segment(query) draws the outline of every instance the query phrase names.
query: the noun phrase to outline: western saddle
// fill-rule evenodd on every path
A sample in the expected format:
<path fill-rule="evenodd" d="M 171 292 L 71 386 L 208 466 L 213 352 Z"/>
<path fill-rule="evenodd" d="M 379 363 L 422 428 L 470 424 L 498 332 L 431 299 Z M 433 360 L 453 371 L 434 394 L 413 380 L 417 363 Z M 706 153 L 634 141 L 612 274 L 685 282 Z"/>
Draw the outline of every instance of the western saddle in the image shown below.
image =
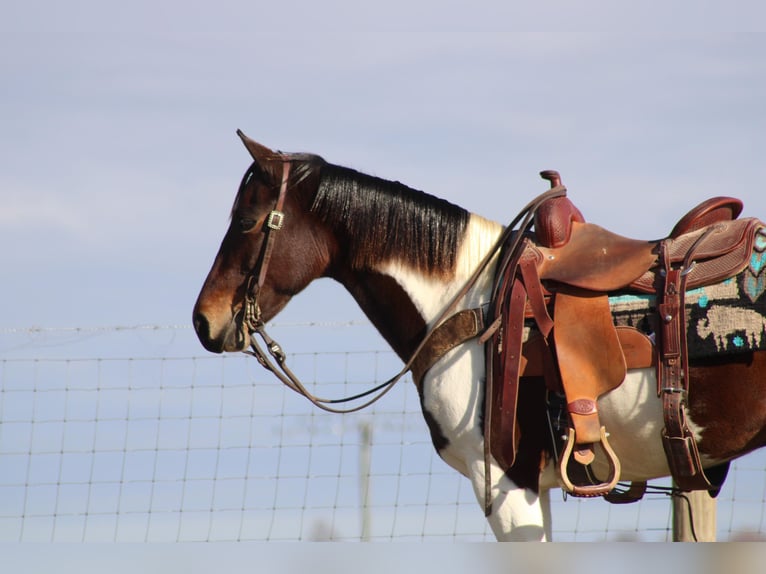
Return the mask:
<path fill-rule="evenodd" d="M 527 377 L 543 378 L 548 391 L 564 398 L 567 415 L 564 446 L 557 462 L 562 487 L 575 496 L 604 496 L 612 502 L 630 502 L 642 498 L 646 483 L 633 484 L 627 493 L 616 488 L 620 475 L 620 462 L 609 444 L 607 430 L 599 421 L 598 398 L 622 384 L 628 368 L 657 367 L 658 395 L 663 402 L 664 422 L 662 441 L 673 478 L 680 490 L 707 490 L 714 497 L 725 479 L 727 466 L 707 474 L 702 467 L 697 445 L 686 421 L 685 407 L 689 390 L 684 294 L 688 289 L 716 283 L 740 273 L 747 265 L 756 231 L 763 224 L 756 219 L 737 219 L 743 207 L 740 199 L 719 196 L 703 202 L 679 220 L 667 238 L 656 241 L 630 240 L 586 221 L 567 196 L 557 171 L 540 173 L 560 195 L 544 200 L 534 212 L 534 234 L 520 228 L 499 254 L 491 303 L 483 308 L 460 311 L 442 323 L 411 370 L 418 386 L 427 370 L 450 349 L 476 336 L 485 345 L 487 370 L 484 426 L 486 465 L 490 453 L 506 472 L 514 468 L 520 437 L 516 414 L 520 381 Z M 631 327 L 614 326 L 608 295 L 616 293 L 652 294 L 656 297 L 654 339 Z M 582 470 L 594 460 L 599 445 L 609 462 L 609 475 L 605 480 L 582 479 Z"/>

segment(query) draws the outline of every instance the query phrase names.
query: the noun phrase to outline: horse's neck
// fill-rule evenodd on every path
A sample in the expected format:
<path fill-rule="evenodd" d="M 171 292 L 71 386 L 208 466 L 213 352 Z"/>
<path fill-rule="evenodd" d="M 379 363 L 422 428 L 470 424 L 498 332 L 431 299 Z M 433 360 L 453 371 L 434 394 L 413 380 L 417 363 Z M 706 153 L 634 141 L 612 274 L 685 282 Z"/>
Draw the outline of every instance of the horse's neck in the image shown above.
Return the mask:
<path fill-rule="evenodd" d="M 502 230 L 501 226 L 477 216 L 472 216 L 460 246 L 455 268 L 440 275 L 425 274 L 397 261 L 382 262 L 375 270 L 354 271 L 348 270 L 336 277 L 348 290 L 380 333 L 403 360 L 407 360 L 429 328 L 451 304 L 484 258 L 494 245 Z M 494 267 L 489 267 L 473 288 L 457 303 L 455 310 L 479 306 L 488 301 Z"/>
<path fill-rule="evenodd" d="M 457 294 L 461 292 L 488 253 L 492 250 L 502 231 L 502 227 L 479 216 L 472 215 L 466 228 L 464 236 L 459 246 L 454 268 L 440 275 L 426 275 L 419 273 L 411 268 L 393 261 L 383 265 L 384 272 L 394 278 L 409 295 L 414 305 L 428 325 L 439 319 L 446 308 L 451 305 Z M 474 286 L 457 304 L 456 309 L 475 307 L 487 302 L 494 273 L 494 266 L 489 266 Z"/>
<path fill-rule="evenodd" d="M 357 271 L 352 274 L 336 277 L 346 288 L 381 335 L 403 361 L 408 360 L 426 332 L 426 324 L 409 295 L 393 277 L 373 271 Z"/>

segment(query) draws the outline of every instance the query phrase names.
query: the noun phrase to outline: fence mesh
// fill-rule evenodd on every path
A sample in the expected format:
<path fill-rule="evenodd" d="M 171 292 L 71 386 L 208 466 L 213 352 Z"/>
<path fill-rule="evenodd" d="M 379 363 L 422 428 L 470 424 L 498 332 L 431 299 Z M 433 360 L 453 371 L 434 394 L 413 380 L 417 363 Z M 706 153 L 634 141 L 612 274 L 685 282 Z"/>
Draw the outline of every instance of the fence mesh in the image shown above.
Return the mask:
<path fill-rule="evenodd" d="M 147 541 L 392 540 L 446 539 L 480 541 L 493 539 L 467 480 L 455 473 L 434 453 L 413 384 L 407 379 L 381 402 L 360 413 L 339 416 L 320 411 L 270 377 L 253 359 L 243 355 L 199 355 L 192 331 L 182 327 L 6 330 L 0 333 L 0 541 Z M 299 350 L 289 355 L 290 365 L 320 394 L 336 398 L 364 390 L 399 369 L 400 362 L 388 350 L 356 348 L 367 325 L 288 325 L 281 328 Z M 554 539 L 568 541 L 615 540 L 670 540 L 671 504 L 665 496 L 650 496 L 635 505 L 613 506 L 599 500 L 566 499 L 553 493 Z M 766 459 L 756 452 L 736 462 L 718 501 L 718 539 L 723 540 L 761 538 L 766 532 L 763 509 L 766 496 Z M 327 339 L 345 340 L 346 350 L 303 351 L 300 347 L 321 347 Z"/>

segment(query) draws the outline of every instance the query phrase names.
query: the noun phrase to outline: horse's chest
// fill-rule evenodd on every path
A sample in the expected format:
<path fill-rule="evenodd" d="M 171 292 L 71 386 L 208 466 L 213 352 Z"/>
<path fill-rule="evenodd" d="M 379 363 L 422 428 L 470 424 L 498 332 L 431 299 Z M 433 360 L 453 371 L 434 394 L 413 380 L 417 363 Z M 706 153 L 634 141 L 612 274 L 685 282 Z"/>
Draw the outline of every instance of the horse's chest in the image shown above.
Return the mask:
<path fill-rule="evenodd" d="M 483 377 L 484 373 L 482 346 L 468 343 L 448 353 L 423 379 L 422 406 L 434 441 L 434 445 L 445 460 L 462 472 L 450 459 L 462 459 L 472 458 L 482 451 L 482 436 L 481 417 L 483 409 L 484 393 Z"/>

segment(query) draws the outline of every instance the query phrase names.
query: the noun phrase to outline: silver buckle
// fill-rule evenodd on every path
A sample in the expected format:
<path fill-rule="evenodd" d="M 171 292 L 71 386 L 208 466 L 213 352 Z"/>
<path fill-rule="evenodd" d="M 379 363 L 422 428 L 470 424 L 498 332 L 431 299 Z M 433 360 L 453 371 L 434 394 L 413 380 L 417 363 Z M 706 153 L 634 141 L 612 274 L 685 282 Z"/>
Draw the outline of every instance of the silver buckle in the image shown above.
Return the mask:
<path fill-rule="evenodd" d="M 266 224 L 269 228 L 275 230 L 279 230 L 282 228 L 284 220 L 284 213 L 280 211 L 274 210 L 270 212 L 270 213 L 267 219 Z"/>

